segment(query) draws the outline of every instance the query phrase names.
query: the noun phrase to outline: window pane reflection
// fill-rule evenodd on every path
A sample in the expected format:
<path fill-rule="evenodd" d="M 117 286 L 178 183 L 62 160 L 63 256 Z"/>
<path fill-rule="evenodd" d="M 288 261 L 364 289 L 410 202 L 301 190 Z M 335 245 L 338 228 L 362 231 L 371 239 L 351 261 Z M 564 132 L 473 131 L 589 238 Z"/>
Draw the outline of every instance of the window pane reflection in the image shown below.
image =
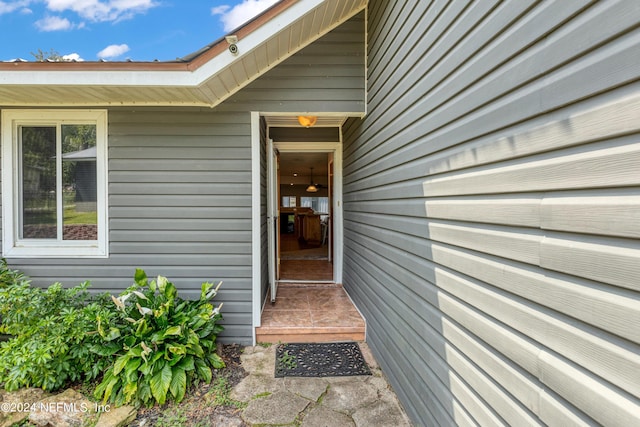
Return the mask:
<path fill-rule="evenodd" d="M 97 211 L 96 134 L 96 125 L 62 125 L 62 159 L 63 181 L 62 185 L 63 199 L 63 240 L 97 240 Z"/>
<path fill-rule="evenodd" d="M 21 127 L 21 142 L 20 149 L 22 192 L 22 203 L 21 207 L 22 219 L 21 238 L 48 239 L 57 239 L 56 172 L 56 127 Z"/>

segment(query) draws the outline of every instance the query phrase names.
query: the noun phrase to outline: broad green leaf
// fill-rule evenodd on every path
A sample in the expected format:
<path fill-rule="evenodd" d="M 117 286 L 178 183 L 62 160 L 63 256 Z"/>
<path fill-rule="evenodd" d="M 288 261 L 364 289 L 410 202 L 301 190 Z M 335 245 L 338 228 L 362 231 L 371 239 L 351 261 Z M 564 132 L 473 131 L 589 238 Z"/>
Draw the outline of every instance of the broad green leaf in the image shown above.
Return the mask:
<path fill-rule="evenodd" d="M 123 388 L 124 399 L 124 403 L 129 403 L 132 399 L 136 393 L 138 388 L 138 383 L 136 382 L 128 382 Z"/>
<path fill-rule="evenodd" d="M 148 281 L 148 279 L 145 271 L 141 269 L 136 269 L 136 270 L 134 277 L 134 282 L 140 286 L 146 286 Z"/>
<path fill-rule="evenodd" d="M 131 357 L 128 353 L 124 355 L 117 358 L 114 364 L 113 374 L 117 376 L 124 368 L 128 361 L 129 361 Z"/>
<path fill-rule="evenodd" d="M 129 361 L 124 368 L 126 381 L 134 381 L 137 376 L 137 373 L 138 369 L 142 362 L 142 358 L 136 358 Z"/>
<path fill-rule="evenodd" d="M 190 345 L 195 345 L 199 344 L 199 338 L 197 334 L 191 330 L 189 330 L 188 333 L 187 344 Z"/>
<path fill-rule="evenodd" d="M 136 339 L 133 335 L 129 335 L 124 338 L 124 344 L 128 347 L 133 347 L 136 343 Z"/>
<path fill-rule="evenodd" d="M 158 276 L 157 281 L 157 285 L 159 290 L 161 294 L 165 294 L 165 289 L 168 282 L 168 280 L 166 277 L 162 276 Z"/>
<path fill-rule="evenodd" d="M 121 348 L 120 344 L 113 342 L 111 342 L 105 345 L 92 345 L 90 349 L 91 352 L 97 354 L 101 356 L 110 356 L 118 352 Z"/>
<path fill-rule="evenodd" d="M 120 379 L 119 377 L 112 377 L 106 386 L 103 401 L 105 403 L 108 401 L 111 396 L 112 392 L 114 391 L 114 387 L 119 383 Z M 116 390 L 117 392 L 117 387 Z"/>
<path fill-rule="evenodd" d="M 141 357 L 143 350 L 140 346 L 130 348 L 127 354 L 129 354 L 133 357 Z"/>
<path fill-rule="evenodd" d="M 195 362 L 196 372 L 199 378 L 203 380 L 207 383 L 211 382 L 212 377 L 212 373 L 210 368 L 208 367 L 204 361 L 200 359 L 196 359 Z"/>
<path fill-rule="evenodd" d="M 201 294 L 200 298 L 203 299 L 207 298 L 206 297 L 206 295 L 209 291 L 214 285 L 213 283 L 205 282 L 201 284 Z"/>
<path fill-rule="evenodd" d="M 118 328 L 112 327 L 109 331 L 104 337 L 105 340 L 107 341 L 111 341 L 121 336 L 120 330 Z"/>
<path fill-rule="evenodd" d="M 170 282 L 167 282 L 165 287 L 164 294 L 169 301 L 173 301 L 177 294 L 177 290 L 174 284 Z"/>
<path fill-rule="evenodd" d="M 151 374 L 152 372 L 153 365 L 150 363 L 146 362 L 140 365 L 139 371 L 142 375 L 147 376 Z"/>
<path fill-rule="evenodd" d="M 170 352 L 177 355 L 184 355 L 186 354 L 186 350 L 185 346 L 181 345 L 176 345 L 174 346 L 169 346 L 168 348 L 169 352 Z"/>
<path fill-rule="evenodd" d="M 113 368 L 109 368 L 105 373 L 102 381 L 96 388 L 93 394 L 95 398 L 99 399 L 103 396 L 107 386 L 112 379 L 114 378 L 113 373 Z M 10 383 L 8 381 L 5 385 L 6 391 L 12 391 L 10 387 Z"/>
<path fill-rule="evenodd" d="M 180 368 L 174 367 L 173 370 L 173 374 L 169 390 L 173 396 L 177 403 L 183 400 L 186 390 L 186 385 L 187 379 L 186 372 Z"/>
<path fill-rule="evenodd" d="M 176 366 L 178 368 L 182 369 L 186 371 L 190 371 L 195 369 L 194 359 L 192 355 L 188 355 L 179 362 Z"/>
<path fill-rule="evenodd" d="M 170 386 L 172 379 L 172 371 L 170 365 L 165 365 L 162 370 L 161 370 L 151 377 L 150 382 L 151 393 L 160 406 L 164 404 L 166 400 L 166 396 Z"/>
<path fill-rule="evenodd" d="M 138 396 L 140 400 L 146 404 L 152 397 L 150 385 L 145 381 L 141 381 L 138 385 Z"/>
<path fill-rule="evenodd" d="M 164 331 L 163 337 L 165 337 L 173 335 L 180 335 L 182 332 L 182 328 L 179 326 L 172 326 Z"/>
<path fill-rule="evenodd" d="M 210 353 L 206 355 L 209 362 L 210 362 L 214 369 L 221 369 L 225 367 L 225 364 L 218 354 L 214 353 Z"/>

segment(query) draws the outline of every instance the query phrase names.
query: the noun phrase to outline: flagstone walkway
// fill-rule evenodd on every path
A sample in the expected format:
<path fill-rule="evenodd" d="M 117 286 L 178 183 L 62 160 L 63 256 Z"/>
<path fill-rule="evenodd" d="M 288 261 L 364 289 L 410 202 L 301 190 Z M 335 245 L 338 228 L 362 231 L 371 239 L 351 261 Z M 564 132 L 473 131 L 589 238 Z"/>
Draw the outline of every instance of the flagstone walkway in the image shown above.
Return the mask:
<path fill-rule="evenodd" d="M 232 389 L 231 398 L 249 403 L 242 413 L 243 420 L 250 425 L 268 426 L 273 425 L 298 425 L 305 427 L 351 426 L 356 427 L 410 427 L 411 425 L 400 405 L 395 394 L 383 376 L 366 343 L 360 343 L 361 349 L 373 375 L 369 376 L 336 377 L 322 378 L 274 378 L 275 356 L 275 345 L 247 347 L 241 357 L 243 368 L 250 374 Z"/>

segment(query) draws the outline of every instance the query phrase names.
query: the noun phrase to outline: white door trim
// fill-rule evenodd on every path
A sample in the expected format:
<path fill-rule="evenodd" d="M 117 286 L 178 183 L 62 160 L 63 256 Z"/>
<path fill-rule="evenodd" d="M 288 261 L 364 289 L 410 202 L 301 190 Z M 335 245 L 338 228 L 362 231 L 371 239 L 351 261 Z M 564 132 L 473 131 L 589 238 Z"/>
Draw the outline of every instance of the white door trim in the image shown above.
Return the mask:
<path fill-rule="evenodd" d="M 261 315 L 264 301 L 261 294 L 262 280 L 262 266 L 261 203 L 262 197 L 261 174 L 261 153 L 262 145 L 260 123 L 261 113 L 253 111 L 251 115 L 251 162 L 252 216 L 251 220 L 252 228 L 252 335 L 253 346 L 256 342 L 256 327 L 261 326 Z M 344 240 L 343 233 L 343 219 L 342 200 L 343 196 L 342 149 L 342 133 L 340 129 L 340 142 L 294 143 L 280 143 L 276 145 L 280 151 L 287 151 L 334 152 L 334 198 L 333 202 L 334 216 L 334 251 L 333 255 L 334 271 L 334 282 L 342 283 L 343 244 Z"/>
<path fill-rule="evenodd" d="M 334 276 L 333 278 L 335 283 L 342 283 L 343 243 L 343 236 L 342 185 L 343 181 L 342 170 L 342 147 L 341 143 L 331 142 L 303 143 L 289 142 L 278 142 L 273 144 L 281 153 L 290 152 L 325 152 L 334 154 L 334 174 L 333 205 L 333 254 Z"/>
<path fill-rule="evenodd" d="M 252 302 L 252 336 L 253 346 L 256 342 L 256 334 L 255 329 L 261 325 L 261 311 L 262 307 L 261 284 L 262 279 L 261 274 L 261 172 L 261 145 L 260 116 L 260 112 L 251 112 L 251 137 L 252 193 Z"/>

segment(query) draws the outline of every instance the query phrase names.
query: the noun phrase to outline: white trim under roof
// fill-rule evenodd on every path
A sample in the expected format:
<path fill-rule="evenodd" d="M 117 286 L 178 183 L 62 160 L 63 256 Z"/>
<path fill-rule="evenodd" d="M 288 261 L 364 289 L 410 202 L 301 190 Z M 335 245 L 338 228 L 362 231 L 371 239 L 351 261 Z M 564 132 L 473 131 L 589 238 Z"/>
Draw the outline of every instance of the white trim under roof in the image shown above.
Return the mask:
<path fill-rule="evenodd" d="M 207 59 L 207 52 L 194 58 L 188 63 L 120 63 L 0 63 L 0 97 L 2 106 L 89 105 L 93 106 L 116 105 L 153 105 L 157 106 L 184 105 L 214 107 L 266 72 L 366 8 L 367 0 L 317 0 L 285 1 L 281 11 L 261 25 L 246 31 L 237 41 L 238 54 L 234 55 L 227 48 L 227 42 L 223 40 L 208 50 L 218 53 Z M 223 81 L 236 81 L 236 86 L 224 87 Z M 238 35 L 243 33 L 243 27 L 237 30 Z"/>

